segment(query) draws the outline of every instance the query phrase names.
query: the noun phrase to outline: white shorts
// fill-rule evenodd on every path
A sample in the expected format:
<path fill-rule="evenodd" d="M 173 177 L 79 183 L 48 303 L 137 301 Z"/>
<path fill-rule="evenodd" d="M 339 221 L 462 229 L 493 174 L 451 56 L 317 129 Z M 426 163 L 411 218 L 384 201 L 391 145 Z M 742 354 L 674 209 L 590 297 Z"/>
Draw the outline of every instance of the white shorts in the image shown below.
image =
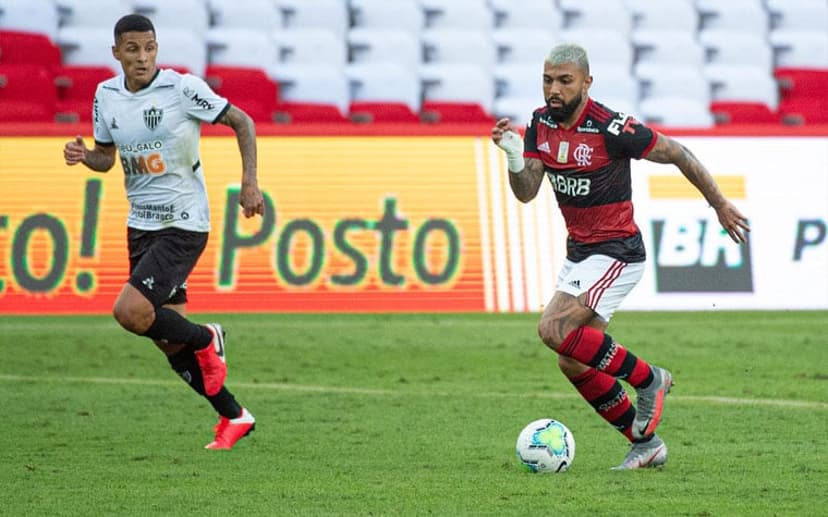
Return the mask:
<path fill-rule="evenodd" d="M 643 275 L 645 262 L 626 263 L 605 255 L 593 255 L 580 262 L 565 261 L 559 273 L 556 289 L 574 296 L 579 297 L 586 292 L 585 305 L 590 308 L 605 321 L 609 322 L 612 316 L 621 303 L 640 280 Z"/>

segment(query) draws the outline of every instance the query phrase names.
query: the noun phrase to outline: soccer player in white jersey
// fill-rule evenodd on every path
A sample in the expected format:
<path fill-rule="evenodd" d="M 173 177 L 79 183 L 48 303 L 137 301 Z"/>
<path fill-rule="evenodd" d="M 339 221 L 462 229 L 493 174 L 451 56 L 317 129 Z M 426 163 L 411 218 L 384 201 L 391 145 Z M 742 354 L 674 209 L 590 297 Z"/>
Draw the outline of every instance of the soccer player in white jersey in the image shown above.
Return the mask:
<path fill-rule="evenodd" d="M 212 91 L 201 78 L 156 67 L 159 46 L 152 22 L 144 16 L 130 13 L 115 24 L 113 53 L 124 73 L 99 84 L 94 98 L 93 115 L 95 146 L 89 150 L 79 135 L 64 146 L 64 158 L 68 165 L 83 164 L 93 171 L 106 172 L 114 166 L 117 152 L 124 170 L 126 193 L 131 206 L 127 221 L 130 276 L 113 306 L 114 317 L 125 330 L 150 338 L 165 353 L 172 368 L 198 393 L 207 399 L 220 416 L 213 441 L 205 446 L 209 449 L 231 449 L 236 442 L 254 429 L 255 420 L 252 414 L 240 405 L 224 385 L 227 371 L 224 354 L 224 332 L 218 323 L 199 325 L 186 318 L 186 280 L 206 246 L 210 223 L 204 176 L 198 153 L 201 122 L 220 123 L 232 128 L 237 139 L 242 161 L 240 204 L 246 218 L 264 214 L 264 200 L 257 183 L 255 125 L 249 116 Z"/>

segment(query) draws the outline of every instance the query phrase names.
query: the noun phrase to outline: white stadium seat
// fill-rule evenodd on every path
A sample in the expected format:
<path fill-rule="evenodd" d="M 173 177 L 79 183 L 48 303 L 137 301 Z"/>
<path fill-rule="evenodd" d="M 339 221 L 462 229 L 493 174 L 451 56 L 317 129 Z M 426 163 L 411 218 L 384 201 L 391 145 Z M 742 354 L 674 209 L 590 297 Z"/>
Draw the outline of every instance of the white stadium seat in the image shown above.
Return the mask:
<path fill-rule="evenodd" d="M 370 27 L 355 27 L 350 30 L 348 36 L 348 50 L 349 62 L 354 63 L 369 61 L 395 61 L 402 65 L 416 70 L 420 68 L 423 54 L 422 45 L 419 38 L 410 32 L 402 30 Z"/>
<path fill-rule="evenodd" d="M 568 29 L 586 29 L 595 31 L 606 29 L 627 33 L 633 28 L 633 20 L 631 12 L 619 1 L 594 0 L 560 0 L 559 9 L 564 15 L 563 28 Z"/>
<path fill-rule="evenodd" d="M 493 113 L 496 119 L 505 117 L 509 118 L 514 125 L 519 126 L 527 124 L 530 120 L 535 109 L 545 106 L 541 95 L 538 96 L 522 97 L 504 97 L 496 99 L 494 103 Z"/>
<path fill-rule="evenodd" d="M 0 0 L 0 29 L 39 33 L 47 36 L 53 40 L 57 38 L 59 23 L 58 12 L 52 0 Z"/>
<path fill-rule="evenodd" d="M 543 61 L 539 60 L 533 63 L 509 63 L 496 65 L 493 73 L 495 92 L 498 97 L 536 97 L 538 102 L 543 102 Z"/>
<path fill-rule="evenodd" d="M 440 65 L 423 66 L 421 77 L 423 88 L 423 98 L 428 101 L 451 102 L 465 102 L 479 104 L 487 113 L 492 111 L 494 96 L 494 84 L 491 74 L 479 66 L 473 65 L 454 64 Z"/>
<path fill-rule="evenodd" d="M 493 31 L 492 36 L 496 49 L 498 63 L 534 63 L 541 64 L 553 47 L 560 42 L 555 32 L 549 30 L 534 28 L 500 28 Z"/>
<path fill-rule="evenodd" d="M 595 30 L 591 29 L 566 29 L 559 34 L 560 42 L 569 42 L 579 44 L 586 49 L 590 61 L 612 62 L 621 65 L 626 66 L 631 69 L 634 57 L 634 49 L 629 34 L 623 31 L 608 29 Z"/>
<path fill-rule="evenodd" d="M 636 65 L 635 73 L 641 83 L 642 91 L 642 99 L 647 99 L 651 97 L 681 97 L 696 100 L 705 103 L 709 103 L 711 98 L 711 87 L 701 68 L 696 66 L 660 64 L 656 65 L 644 63 Z"/>
<path fill-rule="evenodd" d="M 731 29 L 704 29 L 699 34 L 699 41 L 705 49 L 706 60 L 707 64 L 726 64 L 763 66 L 769 71 L 773 66 L 773 51 L 766 37 L 755 32 L 739 31 Z"/>
<path fill-rule="evenodd" d="M 771 28 L 775 30 L 800 30 L 821 32 L 825 35 L 828 24 L 828 3 L 823 0 L 767 0 L 768 9 L 771 14 Z"/>
<path fill-rule="evenodd" d="M 828 37 L 825 30 L 820 31 L 795 29 L 773 29 L 768 37 L 774 50 L 774 58 L 775 66 L 782 67 L 828 68 Z"/>
<path fill-rule="evenodd" d="M 158 49 L 158 55 L 157 60 L 158 64 L 164 66 L 183 67 L 190 73 L 203 77 L 207 64 L 207 53 L 208 49 L 206 41 L 202 34 L 185 28 L 160 26 L 156 26 Z"/>
<path fill-rule="evenodd" d="M 368 62 L 349 65 L 346 72 L 350 85 L 351 101 L 380 102 L 392 102 L 405 104 L 414 112 L 419 111 L 422 92 L 420 78 L 415 72 L 393 62 Z"/>
<path fill-rule="evenodd" d="M 372 28 L 390 30 L 401 30 L 410 33 L 415 36 L 419 35 L 425 27 L 425 14 L 418 0 L 396 0 L 392 2 L 385 0 L 351 0 L 351 14 L 353 25 L 352 29 Z"/>
<path fill-rule="evenodd" d="M 346 2 L 339 0 L 274 0 L 282 15 L 284 27 L 290 29 L 326 29 L 332 32 L 344 41 L 349 25 L 349 10 Z"/>
<path fill-rule="evenodd" d="M 343 70 L 347 61 L 347 46 L 345 41 L 333 32 L 322 28 L 294 28 L 275 30 L 272 35 L 277 47 L 279 64 L 288 65 L 307 65 L 328 66 L 339 70 Z"/>
<path fill-rule="evenodd" d="M 426 29 L 422 36 L 424 48 L 424 62 L 477 64 L 491 71 L 497 59 L 497 49 L 491 37 L 490 31 L 486 31 L 470 29 Z"/>
<path fill-rule="evenodd" d="M 348 81 L 346 77 L 341 71 L 331 68 L 312 65 L 294 65 L 287 67 L 275 68 L 271 77 L 279 83 L 279 93 L 281 100 L 286 102 L 322 104 L 335 105 L 343 115 L 347 113 L 350 98 Z"/>
<path fill-rule="evenodd" d="M 120 74 L 122 70 L 120 63 L 112 55 L 110 50 L 114 42 L 112 28 L 98 28 L 73 26 L 60 29 L 57 38 L 57 43 L 61 49 L 64 65 L 95 66 L 104 66 L 109 68 Z"/>
<path fill-rule="evenodd" d="M 677 127 L 700 128 L 708 128 L 713 126 L 715 121 L 709 110 L 709 104 L 693 99 L 670 97 L 654 97 L 649 99 L 642 100 L 639 104 L 639 111 L 641 115 L 641 120 L 646 123 Z"/>
<path fill-rule="evenodd" d="M 751 33 L 757 36 L 765 36 L 770 28 L 770 19 L 769 14 L 761 0 L 697 0 L 697 8 L 699 13 L 702 30 L 732 30 Z"/>
<path fill-rule="evenodd" d="M 113 28 L 118 19 L 133 10 L 130 0 L 57 0 L 56 3 L 60 17 L 60 27 L 82 26 L 100 28 Z"/>
<path fill-rule="evenodd" d="M 552 0 L 523 0 L 519 4 L 511 0 L 491 0 L 491 7 L 495 16 L 495 26 L 500 28 L 541 29 L 547 31 L 557 31 L 563 27 L 564 15 L 556 7 Z"/>
<path fill-rule="evenodd" d="M 283 26 L 281 11 L 277 9 L 273 0 L 209 0 L 213 28 L 238 28 L 270 31 Z"/>
<path fill-rule="evenodd" d="M 135 12 L 145 15 L 153 21 L 159 36 L 162 35 L 158 27 L 176 27 L 192 31 L 204 36 L 209 28 L 210 24 L 210 14 L 204 0 L 133 0 L 132 4 Z"/>
<path fill-rule="evenodd" d="M 627 7 L 631 13 L 634 21 L 634 30 L 671 30 L 679 32 L 687 31 L 694 32 L 699 29 L 699 14 L 691 0 L 661 0 L 657 1 L 645 0 L 625 0 Z"/>
<path fill-rule="evenodd" d="M 721 65 L 709 65 L 705 67 L 704 72 L 712 87 L 712 101 L 761 102 L 773 110 L 777 107 L 779 98 L 779 90 L 777 82 L 769 68 L 762 66 L 723 64 Z"/>
<path fill-rule="evenodd" d="M 432 29 L 436 28 L 443 29 L 449 28 L 456 29 L 491 30 L 494 26 L 494 13 L 489 7 L 486 0 L 420 0 L 425 16 L 425 27 Z"/>
<path fill-rule="evenodd" d="M 278 51 L 270 31 L 260 30 L 254 28 L 228 27 L 221 26 L 211 28 L 208 32 L 206 38 L 208 49 L 208 60 L 210 64 L 259 68 L 269 71 L 278 64 Z"/>
<path fill-rule="evenodd" d="M 632 37 L 636 63 L 675 64 L 702 66 L 705 62 L 705 50 L 697 40 L 695 32 L 664 30 L 641 30 L 633 32 Z"/>

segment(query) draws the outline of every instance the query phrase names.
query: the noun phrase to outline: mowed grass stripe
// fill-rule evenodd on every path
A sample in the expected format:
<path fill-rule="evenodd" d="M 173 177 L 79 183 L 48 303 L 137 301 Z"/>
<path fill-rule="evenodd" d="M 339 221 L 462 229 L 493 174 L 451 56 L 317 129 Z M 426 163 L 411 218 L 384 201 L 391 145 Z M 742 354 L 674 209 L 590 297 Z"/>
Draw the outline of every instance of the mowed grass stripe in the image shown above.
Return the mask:
<path fill-rule="evenodd" d="M 577 399 L 581 397 L 575 393 L 549 392 L 525 393 L 501 393 L 476 391 L 467 393 L 419 390 L 392 390 L 352 387 L 325 386 L 288 383 L 264 383 L 232 382 L 234 388 L 245 389 L 346 394 L 376 396 L 427 396 L 456 397 L 460 396 L 480 398 L 551 399 Z M 693 396 L 669 395 L 670 402 L 748 406 L 760 406 L 828 410 L 828 403 L 798 400 L 761 398 L 748 398 L 717 396 Z M 67 383 L 94 384 L 171 386 L 180 385 L 180 381 L 147 379 L 94 377 L 38 376 L 31 376 L 7 374 L 0 374 L 0 381 L 9 382 Z"/>

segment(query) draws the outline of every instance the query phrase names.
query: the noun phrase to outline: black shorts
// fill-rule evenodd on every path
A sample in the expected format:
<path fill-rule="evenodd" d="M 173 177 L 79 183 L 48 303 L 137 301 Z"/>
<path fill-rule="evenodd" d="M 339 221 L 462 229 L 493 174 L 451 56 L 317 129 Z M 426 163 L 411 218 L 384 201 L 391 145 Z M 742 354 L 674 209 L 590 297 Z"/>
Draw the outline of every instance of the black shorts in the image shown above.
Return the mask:
<path fill-rule="evenodd" d="M 183 304 L 187 302 L 186 281 L 206 246 L 209 233 L 188 231 L 176 228 L 171 228 L 155 231 L 148 231 L 128 228 L 128 246 L 130 266 L 129 284 L 139 290 L 156 308 L 168 304 Z"/>

